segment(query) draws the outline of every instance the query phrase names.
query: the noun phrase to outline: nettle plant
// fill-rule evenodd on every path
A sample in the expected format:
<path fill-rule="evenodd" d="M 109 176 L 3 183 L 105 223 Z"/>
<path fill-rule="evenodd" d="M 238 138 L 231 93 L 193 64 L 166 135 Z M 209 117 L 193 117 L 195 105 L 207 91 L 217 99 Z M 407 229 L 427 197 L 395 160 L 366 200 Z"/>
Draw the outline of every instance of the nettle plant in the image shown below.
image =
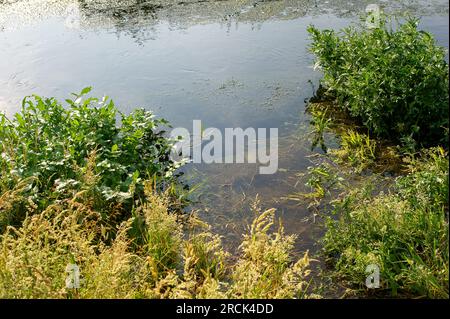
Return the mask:
<path fill-rule="evenodd" d="M 25 197 L 42 209 L 58 199 L 70 198 L 80 191 L 91 191 L 99 205 L 112 204 L 129 204 L 143 193 L 143 180 L 152 179 L 158 187 L 163 187 L 164 183 L 169 181 L 177 165 L 169 157 L 173 142 L 164 136 L 163 126 L 169 125 L 164 119 L 156 119 L 152 113 L 139 108 L 128 115 L 121 114 L 108 97 L 100 99 L 85 96 L 92 88 L 84 88 L 73 100 L 67 99 L 68 107 L 64 106 L 54 98 L 42 98 L 38 96 L 27 97 L 23 100 L 21 112 L 17 113 L 11 121 L 4 115 L 0 115 L 0 159 L 1 187 L 3 191 L 14 189 L 24 180 L 29 181 L 29 186 L 21 189 L 27 193 Z"/>
<path fill-rule="evenodd" d="M 449 70 L 445 57 L 446 51 L 437 45 L 431 34 L 418 29 L 419 19 L 409 18 L 403 23 L 393 19 L 385 18 L 377 29 L 368 29 L 363 26 L 350 26 L 338 32 L 331 30 L 319 30 L 312 25 L 308 29 L 312 39 L 310 50 L 316 55 L 316 64 L 324 73 L 323 83 L 337 100 L 339 105 L 348 110 L 351 115 L 359 120 L 373 133 L 381 137 L 387 137 L 397 141 L 408 138 L 425 145 L 437 144 L 445 141 L 448 130 L 448 100 Z"/>

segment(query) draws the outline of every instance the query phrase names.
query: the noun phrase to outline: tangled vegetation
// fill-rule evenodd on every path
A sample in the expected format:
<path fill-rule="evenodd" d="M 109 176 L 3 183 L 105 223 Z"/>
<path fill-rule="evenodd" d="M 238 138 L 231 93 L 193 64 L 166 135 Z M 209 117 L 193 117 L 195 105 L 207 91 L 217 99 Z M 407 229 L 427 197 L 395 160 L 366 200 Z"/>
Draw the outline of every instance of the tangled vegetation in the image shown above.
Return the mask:
<path fill-rule="evenodd" d="M 293 258 L 295 235 L 285 235 L 281 222 L 275 230 L 275 209 L 263 210 L 254 202 L 254 219 L 242 241 L 238 256 L 233 257 L 223 248 L 220 237 L 194 214 L 181 214 L 177 182 L 174 173 L 179 164 L 169 159 L 173 141 L 164 136 L 165 120 L 155 119 L 151 112 L 139 109 L 128 115 L 121 114 L 108 98 L 98 99 L 86 97 L 91 88 L 86 88 L 65 106 L 53 98 L 47 99 L 36 96 L 24 99 L 22 109 L 12 120 L 0 114 L 0 298 L 315 298 L 309 289 L 310 259 L 307 252 L 298 261 Z M 312 108 L 313 148 L 319 144 L 330 161 L 308 168 L 309 178 L 305 184 L 313 191 L 300 197 L 314 200 L 314 209 L 326 218 L 326 232 L 322 240 L 324 253 L 332 274 L 352 289 L 367 294 L 437 298 L 448 298 L 449 279 L 448 210 L 448 66 L 444 58 L 444 50 L 436 45 L 431 35 L 417 29 L 418 20 L 411 19 L 392 28 L 385 21 L 376 29 L 362 30 L 351 27 L 340 33 L 309 27 L 313 42 L 311 49 L 324 73 L 323 83 L 333 101 L 325 106 Z M 390 187 L 383 189 L 373 182 L 376 178 L 354 185 L 343 178 L 346 164 L 352 168 L 351 173 L 382 176 L 370 169 L 384 164 L 390 151 L 393 159 L 403 159 L 403 168 Z M 354 119 L 359 127 L 340 126 L 340 149 L 327 149 L 323 133 L 337 126 L 335 105 Z M 380 290 L 371 290 L 365 285 L 369 265 L 376 265 L 380 271 Z M 327 205 L 318 205 L 324 198 L 335 196 L 336 191 L 343 191 Z M 384 148 L 385 138 L 397 146 L 393 148 Z M 320 211 L 331 207 L 333 214 Z M 298 200 L 299 195 L 286 198 Z"/>
<path fill-rule="evenodd" d="M 341 163 L 347 163 L 355 168 L 359 172 L 371 166 L 376 159 L 377 142 L 369 137 L 368 135 L 350 129 L 343 132 L 340 137 L 341 141 L 340 148 L 336 150 L 331 150 L 330 153 L 336 156 L 336 160 Z"/>
<path fill-rule="evenodd" d="M 447 142 L 448 136 L 448 105 L 449 71 L 444 49 L 438 46 L 430 33 L 418 29 L 419 19 L 408 18 L 405 23 L 394 23 L 394 19 L 386 20 L 381 19 L 379 27 L 374 29 L 348 27 L 339 32 L 332 30 L 319 30 L 311 25 L 308 29 L 312 39 L 311 50 L 316 56 L 316 64 L 324 73 L 323 84 L 337 100 L 339 106 L 348 111 L 375 135 L 398 141 L 405 139 L 412 139 L 422 145 L 432 145 Z"/>
<path fill-rule="evenodd" d="M 357 288 L 368 291 L 364 284 L 367 276 L 366 267 L 371 264 L 377 264 L 380 270 L 380 289 L 388 290 L 394 295 L 400 292 L 407 295 L 434 298 L 448 298 L 449 279 L 448 196 L 448 159 L 442 147 L 428 151 L 421 159 L 411 159 L 410 164 L 411 174 L 397 178 L 394 190 L 387 194 L 382 194 L 372 197 L 374 185 L 366 185 L 366 188 L 352 190 L 345 197 L 334 202 L 334 213 L 338 218 L 327 217 L 327 232 L 324 238 L 324 250 L 333 263 L 337 274 Z"/>
<path fill-rule="evenodd" d="M 328 273 L 337 278 L 353 291 L 370 295 L 436 298 L 448 298 L 449 281 L 448 210 L 448 113 L 448 65 L 445 61 L 445 50 L 436 45 L 432 36 L 428 32 L 418 30 L 418 19 L 407 19 L 405 23 L 389 27 L 386 21 L 374 29 L 345 28 L 341 33 L 330 30 L 319 31 L 313 25 L 308 29 L 313 41 L 311 49 L 317 58 L 316 64 L 324 73 L 323 84 L 327 90 L 325 97 L 327 107 L 337 107 L 353 118 L 354 123 L 345 123 L 332 112 L 322 113 L 320 121 L 327 124 L 325 130 L 331 129 L 339 134 L 341 148 L 328 150 L 327 158 L 333 162 L 352 166 L 351 178 L 364 171 L 362 181 L 338 184 L 342 193 L 331 201 L 332 215 L 322 212 L 326 220 L 326 232 L 322 241 L 324 254 L 330 267 Z M 366 286 L 367 271 L 374 264 L 380 269 L 380 288 L 374 290 Z M 309 182 L 316 181 L 316 190 L 343 180 L 341 175 L 326 171 L 331 180 L 317 179 L 312 173 Z M 378 185 L 373 180 L 381 180 L 385 172 L 397 175 L 392 186 Z M 319 115 L 312 113 L 313 121 Z M 376 167 L 385 167 L 377 172 Z"/>
<path fill-rule="evenodd" d="M 170 177 L 177 164 L 169 159 L 172 141 L 164 137 L 161 126 L 168 123 L 162 119 L 155 119 L 151 112 L 139 108 L 128 116 L 118 112 L 113 102 L 107 98 L 100 99 L 84 97 L 91 89 L 86 87 L 80 94 L 75 94 L 74 100 L 67 99 L 67 109 L 54 98 L 28 97 L 23 100 L 22 111 L 15 114 L 14 120 L 10 120 L 4 115 L 0 113 L 0 171 L 1 175 L 0 186 L 3 196 L 9 196 L 11 201 L 9 207 L 1 206 L 0 229 L 4 229 L 8 225 L 19 225 L 26 211 L 41 211 L 57 201 L 73 197 L 80 192 L 86 192 L 92 195 L 91 205 L 106 217 L 111 207 L 120 206 L 130 211 L 133 201 L 143 195 L 143 180 L 154 179 L 158 186 L 163 187 L 170 182 Z M 120 126 L 116 123 L 120 116 Z"/>
<path fill-rule="evenodd" d="M 177 165 L 168 158 L 172 141 L 165 137 L 160 126 L 166 121 L 154 119 L 150 112 L 138 110 L 127 116 L 118 113 L 112 101 L 83 97 L 90 89 L 86 89 L 73 101 L 69 99 L 67 109 L 54 99 L 33 98 L 24 100 L 22 111 L 12 121 L 2 115 L 0 133 L 1 144 L 0 243 L 0 298 L 302 298 L 315 296 L 306 293 L 310 259 L 307 253 L 297 261 L 293 260 L 293 248 L 295 237 L 286 235 L 281 225 L 274 232 L 275 213 L 273 209 L 262 211 L 256 202 L 254 207 L 255 217 L 248 234 L 244 235 L 237 260 L 232 260 L 222 246 L 220 236 L 211 233 L 210 227 L 193 215 L 184 214 L 174 209 L 173 172 Z M 121 125 L 116 124 L 116 115 L 121 117 Z"/>
<path fill-rule="evenodd" d="M 110 241 L 104 236 L 100 214 L 92 209 L 89 204 L 76 198 L 66 200 L 49 206 L 41 213 L 26 217 L 21 227 L 9 227 L 0 237 L 0 298 L 302 298 L 315 296 L 306 294 L 309 258 L 307 253 L 295 263 L 292 258 L 294 236 L 285 235 L 281 226 L 275 233 L 268 232 L 274 222 L 274 209 L 262 212 L 255 207 L 255 219 L 241 246 L 241 253 L 235 263 L 231 263 L 226 252 L 222 249 L 220 237 L 211 233 L 208 226 L 194 218 L 189 219 L 187 224 L 183 225 L 177 221 L 177 216 L 168 210 L 169 198 L 165 195 L 158 195 L 148 186 L 145 201 L 139 208 L 134 216 L 118 225 L 115 239 Z M 80 271 L 79 288 L 74 290 L 66 286 L 70 274 L 68 265 L 76 264 Z M 142 241 L 137 246 L 136 234 L 140 234 Z M 135 223 L 138 218 L 142 219 L 142 223 Z M 186 230 L 187 238 L 182 235 Z"/>

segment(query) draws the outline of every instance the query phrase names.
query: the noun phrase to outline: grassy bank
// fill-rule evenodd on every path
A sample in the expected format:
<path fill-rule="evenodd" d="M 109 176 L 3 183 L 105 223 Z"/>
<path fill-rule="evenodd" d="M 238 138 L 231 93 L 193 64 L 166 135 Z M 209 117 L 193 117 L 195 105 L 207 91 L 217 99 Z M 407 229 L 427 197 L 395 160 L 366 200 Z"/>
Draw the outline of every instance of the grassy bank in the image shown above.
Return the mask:
<path fill-rule="evenodd" d="M 193 215 L 183 212 L 183 194 L 174 190 L 182 189 L 173 173 L 179 164 L 170 160 L 170 151 L 173 141 L 164 137 L 165 120 L 156 120 L 150 112 L 138 110 L 129 115 L 119 113 L 111 100 L 87 98 L 89 89 L 85 89 L 64 107 L 57 101 L 36 96 L 24 99 L 22 111 L 12 119 L 1 116 L 0 238 L 0 298 L 302 298 L 315 296 L 306 293 L 310 260 L 307 253 L 299 260 L 292 259 L 295 236 L 287 236 L 280 225 L 275 231 L 274 209 L 263 211 L 254 203 L 254 220 L 242 240 L 239 257 L 231 259 L 222 247 L 221 238 L 210 231 L 210 227 Z"/>
<path fill-rule="evenodd" d="M 149 187 L 145 202 L 135 210 L 134 215 L 117 225 L 114 239 L 107 238 L 103 231 L 100 214 L 89 206 L 89 201 L 85 202 L 75 198 L 48 206 L 43 212 L 25 218 L 20 227 L 10 227 L 0 236 L 0 297 L 5 298 L 306 298 L 306 294 L 309 259 L 307 254 L 297 262 L 291 259 L 294 237 L 285 235 L 281 227 L 273 233 L 268 232 L 274 221 L 274 210 L 263 211 L 255 210 L 255 219 L 248 232 L 244 237 L 238 259 L 232 262 L 221 246 L 220 237 L 211 233 L 208 226 L 192 217 L 183 225 L 177 220 L 177 216 L 169 212 L 169 199 L 163 194 L 157 194 Z M 70 283 L 71 265 L 76 265 L 80 269 L 79 289 L 70 289 Z"/>
<path fill-rule="evenodd" d="M 337 276 L 354 289 L 370 294 L 385 294 L 437 298 L 448 298 L 449 249 L 448 242 L 448 157 L 442 148 L 427 151 L 420 159 L 415 159 L 410 162 L 411 173 L 397 178 L 394 187 L 386 193 L 376 191 L 376 186 L 368 183 L 362 188 L 350 189 L 347 194 L 333 203 L 333 216 L 326 218 L 327 233 L 323 239 L 324 250 Z M 371 264 L 378 265 L 380 272 L 380 286 L 378 290 L 366 289 L 365 280 L 368 275 L 366 268 Z"/>

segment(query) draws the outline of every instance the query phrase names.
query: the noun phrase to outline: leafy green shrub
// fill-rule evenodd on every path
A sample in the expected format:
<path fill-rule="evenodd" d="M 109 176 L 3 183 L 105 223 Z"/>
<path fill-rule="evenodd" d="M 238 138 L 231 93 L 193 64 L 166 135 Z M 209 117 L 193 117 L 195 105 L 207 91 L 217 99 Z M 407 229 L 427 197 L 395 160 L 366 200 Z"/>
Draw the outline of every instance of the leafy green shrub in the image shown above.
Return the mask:
<path fill-rule="evenodd" d="M 16 114 L 12 120 L 0 114 L 0 170 L 1 174 L 0 187 L 3 191 L 12 190 L 29 177 L 35 178 L 27 189 L 27 200 L 32 202 L 42 209 L 59 199 L 70 198 L 80 191 L 88 191 L 92 193 L 96 206 L 106 208 L 110 205 L 123 205 L 130 204 L 132 198 L 143 194 L 143 179 L 154 179 L 160 187 L 176 166 L 169 158 L 172 142 L 164 136 L 160 126 L 168 124 L 164 119 L 155 119 L 151 112 L 139 109 L 127 115 L 118 112 L 113 102 L 106 97 L 100 100 L 93 98 L 84 98 L 91 88 L 86 88 L 72 100 L 67 99 L 68 107 L 63 107 L 55 98 L 28 97 L 23 100 L 21 112 Z M 86 180 L 88 170 L 92 175 Z"/>
<path fill-rule="evenodd" d="M 379 28 L 371 29 L 348 27 L 339 32 L 328 30 L 321 31 L 311 25 L 308 30 L 312 38 L 311 50 L 317 57 L 316 66 L 321 68 L 324 73 L 323 83 L 337 99 L 340 105 L 354 117 L 362 121 L 371 133 L 398 141 L 410 137 L 423 144 L 447 143 L 448 121 L 448 102 L 449 70 L 445 58 L 445 50 L 437 45 L 431 34 L 418 29 L 418 19 L 409 18 L 404 24 L 399 23 L 389 26 L 387 21 L 382 22 Z"/>
<path fill-rule="evenodd" d="M 324 250 L 334 264 L 337 273 L 357 288 L 365 289 L 366 267 L 370 264 L 377 264 L 380 270 L 381 289 L 389 289 L 394 296 L 399 292 L 420 297 L 448 298 L 449 279 L 448 196 L 448 158 L 441 147 L 427 151 L 423 158 L 411 160 L 412 174 L 397 179 L 394 193 L 371 197 L 371 192 L 363 189 L 355 190 L 342 199 L 335 202 L 335 209 L 338 219 L 329 217 L 327 221 L 327 230 L 324 240 Z"/>

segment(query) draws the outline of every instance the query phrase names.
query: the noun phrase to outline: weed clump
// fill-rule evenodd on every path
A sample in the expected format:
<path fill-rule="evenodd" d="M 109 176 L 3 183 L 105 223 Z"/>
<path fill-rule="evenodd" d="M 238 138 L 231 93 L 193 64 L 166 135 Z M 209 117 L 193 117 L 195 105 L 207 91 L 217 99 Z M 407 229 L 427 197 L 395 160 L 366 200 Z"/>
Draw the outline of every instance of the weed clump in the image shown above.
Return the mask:
<path fill-rule="evenodd" d="M 164 120 L 155 118 L 151 112 L 139 109 L 127 115 L 118 112 L 113 102 L 107 98 L 99 99 L 85 97 L 91 88 L 86 88 L 79 94 L 74 94 L 74 100 L 68 99 L 66 108 L 54 98 L 28 97 L 23 100 L 21 112 L 17 113 L 12 120 L 0 113 L 0 174 L 0 189 L 2 193 L 2 213 L 0 219 L 0 229 L 10 225 L 19 225 L 30 205 L 41 211 L 55 202 L 73 197 L 80 192 L 88 193 L 92 200 L 91 204 L 106 216 L 112 207 L 129 209 L 134 201 L 143 195 L 143 180 L 154 179 L 157 186 L 162 189 L 168 182 L 177 164 L 169 159 L 172 141 L 164 136 L 163 126 L 168 123 Z M 11 192 L 19 196 L 14 196 L 14 200 L 27 199 L 6 207 L 7 198 Z M 120 117 L 120 125 L 116 122 Z"/>
<path fill-rule="evenodd" d="M 351 166 L 355 167 L 356 171 L 360 172 L 372 166 L 377 158 L 377 142 L 369 137 L 368 135 L 350 129 L 340 134 L 341 143 L 339 149 L 330 150 L 330 153 L 336 157 L 337 162 L 348 164 Z"/>
<path fill-rule="evenodd" d="M 245 235 L 241 246 L 242 254 L 234 269 L 233 278 L 234 283 L 231 289 L 232 294 L 240 298 L 298 298 L 305 297 L 307 283 L 304 279 L 309 275 L 310 271 L 308 267 L 310 260 L 307 253 L 295 263 L 292 264 L 291 257 L 289 253 L 293 248 L 295 236 L 285 236 L 282 225 L 279 226 L 278 231 L 272 234 L 268 233 L 274 222 L 274 209 L 267 210 L 261 214 L 257 206 L 253 206 L 258 215 L 257 215 L 252 224 L 249 233 Z"/>
<path fill-rule="evenodd" d="M 448 235 L 448 158 L 442 147 L 426 151 L 420 159 L 410 158 L 411 171 L 409 175 L 399 177 L 392 192 L 372 197 L 371 192 L 366 189 L 354 190 L 343 198 L 334 202 L 334 212 L 339 218 L 327 217 L 327 233 L 323 239 L 325 253 L 330 259 L 337 274 L 348 282 L 352 288 L 365 290 L 366 267 L 372 264 L 379 266 L 381 290 L 390 291 L 393 296 L 400 292 L 407 295 L 435 298 L 448 298 L 448 289 L 449 285 L 448 270 L 449 254 Z"/>
<path fill-rule="evenodd" d="M 397 142 L 414 140 L 418 144 L 429 145 L 448 144 L 448 101 L 449 73 L 444 49 L 436 45 L 433 36 L 429 33 L 418 29 L 419 19 L 409 18 L 403 23 L 396 23 L 381 19 L 380 26 L 374 29 L 359 28 L 351 26 L 339 32 L 331 30 L 319 30 L 312 25 L 308 29 L 312 39 L 311 50 L 316 56 L 316 66 L 324 72 L 323 83 L 338 102 L 340 106 L 361 122 L 372 133 L 379 137 L 389 138 Z"/>
<path fill-rule="evenodd" d="M 271 235 L 269 229 L 273 222 L 274 210 L 257 213 L 249 234 L 244 236 L 242 254 L 235 264 L 228 259 L 229 254 L 223 250 L 220 237 L 207 230 L 194 227 L 187 237 L 183 237 L 183 228 L 167 207 L 168 196 L 148 192 L 146 200 L 139 212 L 145 218 L 137 232 L 135 222 L 137 215 L 117 225 L 116 236 L 111 240 L 104 239 L 100 214 L 84 204 L 72 199 L 48 207 L 42 212 L 25 218 L 21 227 L 9 227 L 0 237 L 0 298 L 282 298 L 307 297 L 306 291 L 309 259 L 307 254 L 297 262 L 292 261 L 293 236 L 285 236 L 281 228 Z M 66 286 L 72 282 L 70 265 L 75 265 L 79 271 L 78 287 Z M 142 244 L 136 245 L 137 240 L 136 233 L 144 236 Z"/>

